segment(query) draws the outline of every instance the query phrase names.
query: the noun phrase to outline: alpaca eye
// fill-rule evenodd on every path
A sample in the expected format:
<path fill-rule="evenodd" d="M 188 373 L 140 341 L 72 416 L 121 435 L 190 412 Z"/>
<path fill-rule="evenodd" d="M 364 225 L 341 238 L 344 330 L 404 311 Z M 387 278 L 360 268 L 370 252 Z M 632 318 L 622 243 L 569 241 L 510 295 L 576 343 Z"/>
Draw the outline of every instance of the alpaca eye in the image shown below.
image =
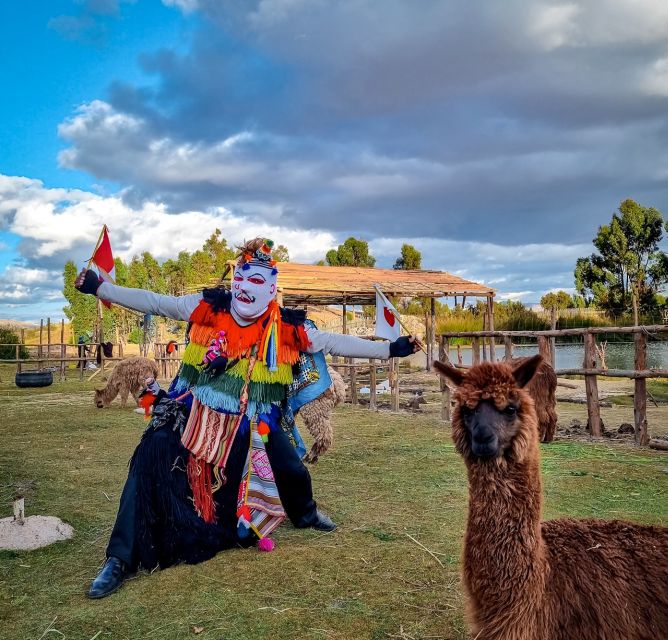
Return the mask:
<path fill-rule="evenodd" d="M 508 417 L 514 417 L 517 413 L 517 407 L 516 407 L 512 405 L 508 405 L 503 411 L 503 414 L 507 416 Z"/>
<path fill-rule="evenodd" d="M 461 415 L 466 418 L 466 417 L 470 417 L 473 413 L 473 410 L 467 406 L 463 404 L 460 408 Z"/>

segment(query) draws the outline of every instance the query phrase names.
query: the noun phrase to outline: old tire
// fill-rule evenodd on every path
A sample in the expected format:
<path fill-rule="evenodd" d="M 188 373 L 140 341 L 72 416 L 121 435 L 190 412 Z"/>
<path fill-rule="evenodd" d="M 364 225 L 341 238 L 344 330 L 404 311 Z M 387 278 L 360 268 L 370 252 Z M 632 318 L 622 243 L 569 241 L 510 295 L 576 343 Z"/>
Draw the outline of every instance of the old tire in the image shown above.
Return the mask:
<path fill-rule="evenodd" d="M 21 388 L 50 386 L 53 382 L 53 373 L 50 371 L 29 371 L 25 372 L 17 373 L 15 377 L 15 382 L 16 386 Z"/>

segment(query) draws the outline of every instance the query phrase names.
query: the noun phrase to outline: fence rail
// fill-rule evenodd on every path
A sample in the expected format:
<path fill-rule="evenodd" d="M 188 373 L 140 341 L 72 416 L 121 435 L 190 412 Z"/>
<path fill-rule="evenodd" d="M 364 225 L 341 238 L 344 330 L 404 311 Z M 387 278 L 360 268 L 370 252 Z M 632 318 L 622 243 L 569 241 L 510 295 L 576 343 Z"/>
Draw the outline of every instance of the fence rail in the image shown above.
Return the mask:
<path fill-rule="evenodd" d="M 494 338 L 504 338 L 504 361 L 513 358 L 513 338 L 535 338 L 541 355 L 555 368 L 554 339 L 560 336 L 582 336 L 584 343 L 584 359 L 582 368 L 555 369 L 556 375 L 582 375 L 585 379 L 585 390 L 590 431 L 593 436 L 602 436 L 602 431 L 598 390 L 598 376 L 634 379 L 634 425 L 636 442 L 640 445 L 648 445 L 650 440 L 647 417 L 647 378 L 668 378 L 668 369 L 647 368 L 647 339 L 649 335 L 668 337 L 668 324 L 627 327 L 595 327 L 574 329 L 531 331 L 496 331 L 444 332 L 439 335 L 439 359 L 450 362 L 450 340 L 457 338 L 472 338 L 472 363 L 477 364 L 488 359 L 487 343 L 489 346 L 489 361 L 496 360 Z M 596 344 L 596 336 L 602 334 L 633 334 L 635 354 L 633 370 L 611 369 L 605 366 L 605 350 Z M 442 419 L 450 419 L 450 392 L 448 386 L 442 381 L 441 390 L 443 395 L 442 408 Z M 461 349 L 458 348 L 458 360 L 454 365 L 464 368 L 461 358 Z"/>

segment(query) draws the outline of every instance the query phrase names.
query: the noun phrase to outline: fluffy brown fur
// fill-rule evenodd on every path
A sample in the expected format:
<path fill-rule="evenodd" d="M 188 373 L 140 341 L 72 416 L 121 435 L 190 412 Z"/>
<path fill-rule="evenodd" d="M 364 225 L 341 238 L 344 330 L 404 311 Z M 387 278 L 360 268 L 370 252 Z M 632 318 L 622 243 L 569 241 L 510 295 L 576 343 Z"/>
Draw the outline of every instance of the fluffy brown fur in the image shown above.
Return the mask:
<path fill-rule="evenodd" d="M 333 430 L 331 422 L 331 413 L 335 406 L 346 399 L 346 385 L 342 377 L 339 373 L 328 367 L 329 372 L 332 379 L 332 384 L 327 391 L 312 401 L 304 405 L 299 411 L 309 432 L 314 437 L 314 442 L 310 450 L 304 458 L 306 463 L 314 463 L 318 461 L 319 456 L 325 453 L 331 446 L 333 439 Z"/>
<path fill-rule="evenodd" d="M 156 363 L 148 358 L 140 357 L 132 357 L 119 362 L 113 370 L 106 386 L 102 389 L 95 389 L 94 403 L 99 409 L 107 406 L 120 394 L 121 404 L 125 408 L 130 392 L 136 401 L 140 392 L 144 388 L 146 378 L 158 376 L 158 368 Z"/>
<path fill-rule="evenodd" d="M 435 369 L 456 384 L 456 406 L 453 415 L 453 440 L 466 465 L 469 479 L 469 513 L 463 556 L 463 581 L 468 601 L 468 613 L 476 640 L 650 640 L 668 637 L 668 529 L 618 521 L 560 519 L 541 523 L 542 496 L 536 411 L 526 386 L 541 361 L 538 355 L 513 368 L 506 363 L 484 363 L 465 373 L 438 362 Z"/>
<path fill-rule="evenodd" d="M 549 363 L 543 360 L 537 370 L 535 375 L 526 387 L 527 390 L 534 400 L 537 416 L 540 442 L 551 442 L 554 438 L 557 426 L 556 399 L 557 376 Z M 529 358 L 517 358 L 512 360 L 513 366 L 517 366 Z"/>

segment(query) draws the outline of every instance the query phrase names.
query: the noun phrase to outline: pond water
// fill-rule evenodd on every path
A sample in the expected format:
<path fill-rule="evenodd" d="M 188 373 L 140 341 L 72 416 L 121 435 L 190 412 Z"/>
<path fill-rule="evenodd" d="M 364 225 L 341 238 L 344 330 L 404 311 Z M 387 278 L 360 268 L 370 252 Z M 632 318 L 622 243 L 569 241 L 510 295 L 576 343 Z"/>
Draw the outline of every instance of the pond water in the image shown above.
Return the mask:
<path fill-rule="evenodd" d="M 609 369 L 634 369 L 634 346 L 632 342 L 623 342 L 621 343 L 608 343 L 606 350 L 606 362 Z M 583 364 L 584 354 L 583 344 L 556 344 L 556 369 L 562 369 L 580 368 Z M 647 363 L 649 368 L 668 368 L 668 342 L 648 342 Z M 536 344 L 527 346 L 513 346 L 513 357 L 531 356 L 539 352 Z M 472 350 L 468 348 L 462 348 L 463 364 L 471 365 Z M 497 345 L 496 350 L 497 359 L 502 359 L 505 353 L 503 345 Z M 456 347 L 451 346 L 451 358 L 454 362 L 457 358 Z"/>

